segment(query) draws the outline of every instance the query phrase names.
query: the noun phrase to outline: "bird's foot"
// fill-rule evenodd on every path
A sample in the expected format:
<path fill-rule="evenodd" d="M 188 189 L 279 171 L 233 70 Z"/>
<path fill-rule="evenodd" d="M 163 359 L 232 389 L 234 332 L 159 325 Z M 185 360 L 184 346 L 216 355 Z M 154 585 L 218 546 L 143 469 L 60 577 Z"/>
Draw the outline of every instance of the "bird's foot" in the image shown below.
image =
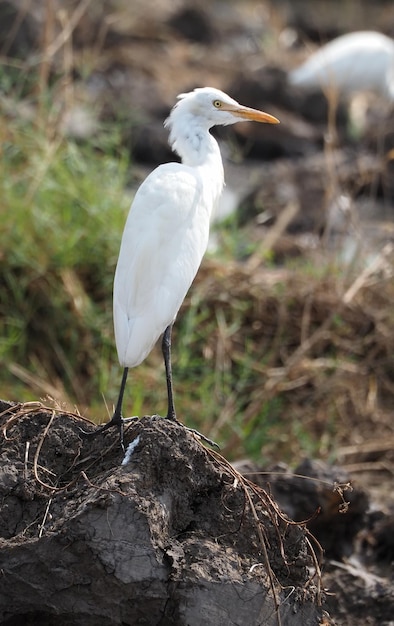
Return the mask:
<path fill-rule="evenodd" d="M 123 451 L 124 451 L 124 427 L 126 423 L 139 420 L 139 416 L 128 417 L 130 418 L 125 418 L 119 413 L 115 412 L 110 421 L 103 425 L 97 428 L 93 431 L 88 432 L 80 428 L 80 431 L 83 437 L 92 438 L 97 436 L 114 427 L 118 429 L 119 433 L 120 444 Z"/>
<path fill-rule="evenodd" d="M 167 419 L 173 421 L 184 428 L 187 431 L 194 435 L 200 439 L 205 443 L 220 450 L 220 446 L 215 442 L 204 435 L 197 430 L 186 426 L 181 422 L 177 419 L 175 415 L 169 414 L 168 416 L 167 414 Z"/>

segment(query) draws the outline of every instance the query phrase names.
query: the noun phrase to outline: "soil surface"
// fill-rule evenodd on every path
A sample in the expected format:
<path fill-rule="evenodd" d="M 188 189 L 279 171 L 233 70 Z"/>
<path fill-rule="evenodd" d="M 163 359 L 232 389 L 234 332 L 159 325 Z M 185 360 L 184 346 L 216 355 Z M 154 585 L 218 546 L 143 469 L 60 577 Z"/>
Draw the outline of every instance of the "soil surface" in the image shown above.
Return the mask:
<path fill-rule="evenodd" d="M 83 436 L 80 429 L 93 430 L 93 425 L 75 415 L 45 408 L 37 404 L 13 405 L 1 402 L 2 427 L 0 487 L 2 498 L 0 557 L 2 592 L 0 599 L 0 620 L 5 626 L 24 624 L 46 626 L 54 624 L 90 626 L 126 624 L 168 625 L 292 624 L 302 626 L 319 624 L 325 615 L 318 563 L 312 537 L 304 524 L 293 524 L 279 509 L 267 492 L 243 478 L 219 454 L 207 450 L 184 427 L 157 416 L 143 418 L 127 430 L 125 441 L 130 457 L 126 464 L 116 432 L 90 439 Z"/>
<path fill-rule="evenodd" d="M 303 626 L 323 624 L 392 624 L 394 596 L 390 578 L 394 549 L 392 535 L 393 514 L 383 510 L 371 511 L 368 495 L 361 487 L 353 487 L 344 471 L 320 463 L 306 462 L 293 473 L 281 466 L 265 472 L 248 464 L 229 465 L 217 452 L 207 449 L 182 426 L 154 415 L 129 424 L 125 437 L 126 456 L 122 451 L 117 433 L 110 431 L 95 438 L 84 437 L 82 430 L 93 431 L 95 427 L 82 417 L 37 403 L 13 404 L 0 402 L 2 428 L 0 486 L 2 501 L 0 556 L 2 591 L 0 598 L 0 621 L 6 625 L 115 625 L 120 624 L 173 625 L 276 625 Z M 287 513 L 302 521 L 293 523 Z"/>

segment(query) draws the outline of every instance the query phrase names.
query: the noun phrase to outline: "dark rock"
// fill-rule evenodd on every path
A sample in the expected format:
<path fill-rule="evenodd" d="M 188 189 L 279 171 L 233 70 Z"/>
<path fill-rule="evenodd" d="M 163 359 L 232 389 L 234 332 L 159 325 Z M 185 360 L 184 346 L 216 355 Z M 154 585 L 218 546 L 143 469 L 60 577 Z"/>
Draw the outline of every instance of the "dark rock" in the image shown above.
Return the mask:
<path fill-rule="evenodd" d="M 126 447 L 133 441 L 135 448 L 127 464 L 121 465 L 123 457 L 116 432 L 90 439 L 82 438 L 80 429 L 91 429 L 90 425 L 79 416 L 45 408 L 41 404 L 13 405 L 3 403 L 0 486 L 2 513 L 0 520 L 0 569 L 1 573 L 0 622 L 9 626 L 14 624 L 76 626 L 154 625 L 185 626 L 247 624 L 251 626 L 286 624 L 305 626 L 318 624 L 323 614 L 316 589 L 310 579 L 309 568 L 313 563 L 303 528 L 278 517 L 274 506 L 262 491 L 258 494 L 232 472 L 223 459 L 210 453 L 181 426 L 158 416 L 143 418 L 126 432 Z M 255 513 L 251 511 L 245 488 L 252 499 Z"/>

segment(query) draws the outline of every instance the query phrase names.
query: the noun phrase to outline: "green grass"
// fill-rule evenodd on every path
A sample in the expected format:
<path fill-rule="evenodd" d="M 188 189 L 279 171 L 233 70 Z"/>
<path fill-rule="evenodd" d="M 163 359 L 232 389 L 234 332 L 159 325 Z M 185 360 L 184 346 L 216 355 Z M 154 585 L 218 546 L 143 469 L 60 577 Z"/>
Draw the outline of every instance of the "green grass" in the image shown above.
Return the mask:
<path fill-rule="evenodd" d="M 65 392 L 86 406 L 107 378 L 103 375 L 100 361 L 114 360 L 111 324 L 111 296 L 113 275 L 122 231 L 131 196 L 126 190 L 128 164 L 126 156 L 111 149 L 108 132 L 97 138 L 96 145 L 82 145 L 60 138 L 48 139 L 32 124 L 2 119 L 3 137 L 0 169 L 1 205 L 0 235 L 2 243 L 1 258 L 0 351 L 2 365 L 2 395 L 12 397 L 14 378 L 5 364 L 18 363 L 39 378 L 62 382 Z M 31 389 L 17 399 L 31 398 Z"/>

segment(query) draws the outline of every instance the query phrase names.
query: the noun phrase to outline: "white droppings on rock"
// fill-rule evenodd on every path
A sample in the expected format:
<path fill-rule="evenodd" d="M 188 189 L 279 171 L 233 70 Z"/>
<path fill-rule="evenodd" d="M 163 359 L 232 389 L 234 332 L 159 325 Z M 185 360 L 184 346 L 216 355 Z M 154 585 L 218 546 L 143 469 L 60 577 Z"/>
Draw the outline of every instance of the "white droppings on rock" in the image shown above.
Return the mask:
<path fill-rule="evenodd" d="M 121 464 L 123 466 L 127 465 L 129 462 L 132 455 L 134 451 L 138 445 L 140 440 L 140 436 L 138 435 L 129 445 L 127 448 L 124 458 Z"/>

